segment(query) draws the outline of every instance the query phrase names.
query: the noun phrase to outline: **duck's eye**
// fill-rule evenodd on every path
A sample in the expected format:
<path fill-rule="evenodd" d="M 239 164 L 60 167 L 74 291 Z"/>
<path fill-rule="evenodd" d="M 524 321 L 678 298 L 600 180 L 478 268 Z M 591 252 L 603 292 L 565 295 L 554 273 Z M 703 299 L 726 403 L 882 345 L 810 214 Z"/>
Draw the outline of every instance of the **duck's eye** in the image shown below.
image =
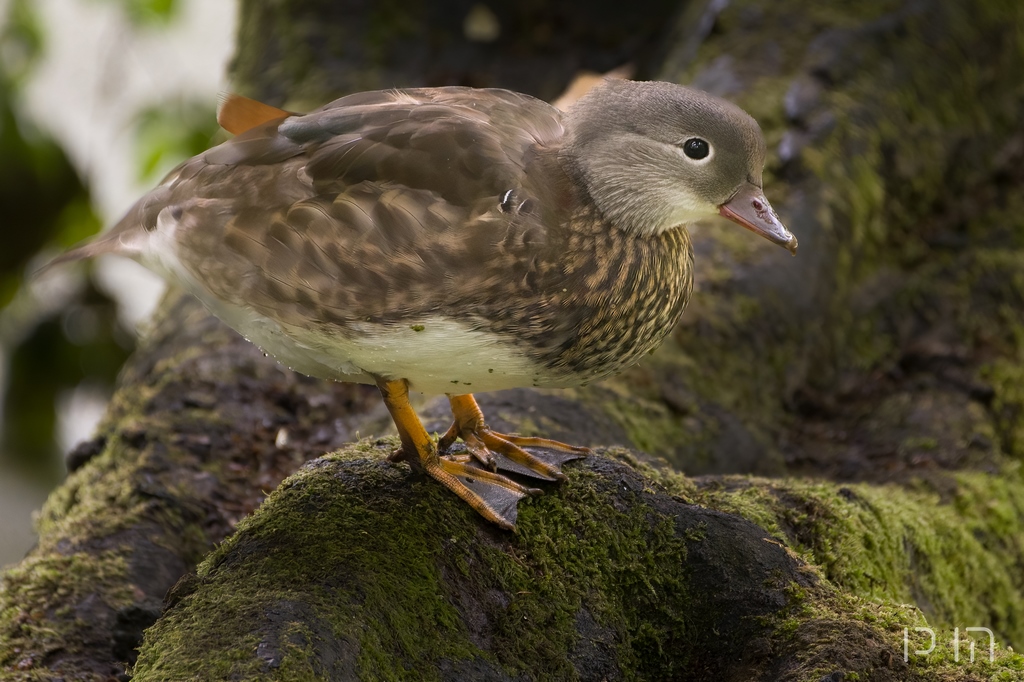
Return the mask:
<path fill-rule="evenodd" d="M 682 146 L 683 150 L 687 157 L 696 160 L 700 160 L 706 158 L 710 152 L 709 144 L 705 140 L 698 138 L 690 138 L 685 141 Z"/>

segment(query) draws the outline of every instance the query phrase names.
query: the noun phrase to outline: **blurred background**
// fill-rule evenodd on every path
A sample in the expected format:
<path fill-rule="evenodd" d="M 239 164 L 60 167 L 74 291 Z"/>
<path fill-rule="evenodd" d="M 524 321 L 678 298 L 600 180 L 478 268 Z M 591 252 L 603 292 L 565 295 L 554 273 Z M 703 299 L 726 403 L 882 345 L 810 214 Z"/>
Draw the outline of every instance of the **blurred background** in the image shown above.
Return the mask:
<path fill-rule="evenodd" d="M 102 415 L 121 364 L 134 346 L 137 326 L 145 320 L 163 289 L 161 281 L 134 263 L 113 258 L 52 272 L 35 281 L 29 275 L 61 250 L 110 224 L 175 164 L 219 140 L 214 113 L 233 45 L 237 7 L 234 0 L 0 0 L 0 369 L 0 567 L 20 559 L 33 544 L 32 514 L 64 475 L 64 455 L 91 432 Z"/>

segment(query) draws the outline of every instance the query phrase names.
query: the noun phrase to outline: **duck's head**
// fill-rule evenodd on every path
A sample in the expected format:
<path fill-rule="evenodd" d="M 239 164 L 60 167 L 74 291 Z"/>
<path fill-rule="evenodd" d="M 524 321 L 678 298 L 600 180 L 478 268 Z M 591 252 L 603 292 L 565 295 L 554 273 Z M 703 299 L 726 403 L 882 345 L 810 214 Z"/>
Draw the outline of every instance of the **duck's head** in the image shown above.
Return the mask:
<path fill-rule="evenodd" d="M 765 158 L 765 144 L 757 122 L 737 106 L 700 91 L 669 83 L 610 80 L 590 91 L 565 114 L 567 139 L 561 156 L 584 184 L 604 216 L 621 228 L 645 234 L 654 234 L 713 215 L 722 215 L 795 253 L 798 240 L 783 226 L 762 191 L 762 170 Z"/>

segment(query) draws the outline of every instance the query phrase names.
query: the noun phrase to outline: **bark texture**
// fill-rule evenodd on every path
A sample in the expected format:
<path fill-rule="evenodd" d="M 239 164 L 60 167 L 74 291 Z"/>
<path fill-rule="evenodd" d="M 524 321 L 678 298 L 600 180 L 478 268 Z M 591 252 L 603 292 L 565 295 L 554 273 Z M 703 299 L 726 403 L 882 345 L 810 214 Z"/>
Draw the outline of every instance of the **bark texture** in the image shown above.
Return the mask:
<path fill-rule="evenodd" d="M 171 293 L 131 362 L 99 436 L 71 454 L 73 472 L 40 514 L 40 546 L 4 576 L 0 594 L 0 678 L 105 680 L 131 671 L 136 679 L 1024 680 L 1024 631 L 1024 191 L 1024 87 L 1024 6 L 1012 0 L 882 0 L 837 7 L 795 0 L 721 0 L 589 11 L 593 4 L 527 3 L 495 15 L 503 32 L 489 44 L 459 37 L 472 4 L 380 3 L 376 9 L 294 1 L 244 4 L 236 72 L 241 90 L 287 106 L 325 101 L 345 89 L 460 83 L 508 86 L 551 98 L 578 67 L 605 69 L 636 55 L 641 76 L 691 83 L 738 101 L 761 122 L 772 150 L 765 190 L 802 245 L 797 259 L 723 223 L 696 228 L 698 291 L 671 341 L 638 367 L 603 385 L 557 392 L 509 391 L 480 398 L 492 426 L 600 447 L 598 456 L 568 467 L 570 480 L 523 506 L 518 535 L 492 529 L 440 488 L 382 460 L 393 443 L 377 396 L 363 387 L 327 384 L 296 376 L 275 364 L 179 294 Z M 988 626 L 998 641 L 993 662 L 980 638 L 974 663 L 952 649 L 953 628 Z M 421 405 L 430 429 L 447 426 L 441 403 Z M 927 647 L 926 625 L 938 635 L 932 654 L 913 654 Z"/>

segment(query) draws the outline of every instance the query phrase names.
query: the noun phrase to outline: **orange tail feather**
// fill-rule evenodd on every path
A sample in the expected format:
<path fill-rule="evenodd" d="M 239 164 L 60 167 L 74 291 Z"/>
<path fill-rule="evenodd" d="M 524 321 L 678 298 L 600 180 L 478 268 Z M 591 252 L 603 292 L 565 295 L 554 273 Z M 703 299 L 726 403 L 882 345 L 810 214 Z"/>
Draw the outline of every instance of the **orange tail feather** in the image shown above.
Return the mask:
<path fill-rule="evenodd" d="M 229 93 L 222 99 L 217 115 L 218 124 L 227 131 L 236 135 L 241 134 L 264 123 L 294 115 L 292 113 L 237 94 Z"/>

